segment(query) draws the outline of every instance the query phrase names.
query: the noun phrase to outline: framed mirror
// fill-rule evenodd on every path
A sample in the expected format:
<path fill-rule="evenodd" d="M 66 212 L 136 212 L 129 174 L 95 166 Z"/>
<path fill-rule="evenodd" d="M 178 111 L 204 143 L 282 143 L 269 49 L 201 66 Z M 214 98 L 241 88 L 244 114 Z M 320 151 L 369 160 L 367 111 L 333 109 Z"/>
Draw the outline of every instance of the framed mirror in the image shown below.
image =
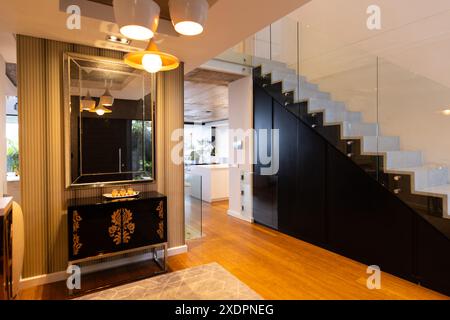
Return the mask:
<path fill-rule="evenodd" d="M 156 77 L 146 72 L 131 68 L 120 60 L 70 53 L 66 53 L 64 57 L 64 72 L 65 128 L 66 188 L 74 187 L 137 182 L 150 182 L 154 180 L 154 122 Z"/>

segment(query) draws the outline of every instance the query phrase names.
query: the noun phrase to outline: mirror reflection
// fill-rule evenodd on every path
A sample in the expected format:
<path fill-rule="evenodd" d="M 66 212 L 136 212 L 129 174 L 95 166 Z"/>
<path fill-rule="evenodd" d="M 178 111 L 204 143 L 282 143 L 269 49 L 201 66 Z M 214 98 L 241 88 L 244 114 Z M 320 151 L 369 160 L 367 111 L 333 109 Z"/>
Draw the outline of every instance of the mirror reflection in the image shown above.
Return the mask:
<path fill-rule="evenodd" d="M 70 143 L 70 150 L 66 150 L 68 168 L 70 168 L 68 186 L 84 185 L 88 184 L 151 181 L 153 177 L 153 134 L 154 78 L 147 73 L 131 68 L 119 60 L 109 59 L 68 54 L 65 60 L 67 64 L 66 69 L 67 89 L 69 93 L 68 102 L 69 112 L 66 142 Z"/>

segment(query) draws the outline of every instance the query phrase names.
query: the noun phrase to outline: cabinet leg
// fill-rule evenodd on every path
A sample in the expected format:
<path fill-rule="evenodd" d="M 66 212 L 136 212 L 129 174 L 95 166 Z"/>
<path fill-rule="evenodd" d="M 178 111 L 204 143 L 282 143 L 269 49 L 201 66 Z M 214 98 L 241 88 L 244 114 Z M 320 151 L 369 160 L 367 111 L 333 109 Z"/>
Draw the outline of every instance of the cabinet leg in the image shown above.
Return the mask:
<path fill-rule="evenodd" d="M 163 273 L 167 272 L 167 255 L 168 251 L 167 247 L 167 243 L 166 242 L 163 246 L 163 256 L 160 260 L 158 257 L 158 248 L 153 248 L 153 258 L 156 264 L 161 268 L 161 272 Z"/>

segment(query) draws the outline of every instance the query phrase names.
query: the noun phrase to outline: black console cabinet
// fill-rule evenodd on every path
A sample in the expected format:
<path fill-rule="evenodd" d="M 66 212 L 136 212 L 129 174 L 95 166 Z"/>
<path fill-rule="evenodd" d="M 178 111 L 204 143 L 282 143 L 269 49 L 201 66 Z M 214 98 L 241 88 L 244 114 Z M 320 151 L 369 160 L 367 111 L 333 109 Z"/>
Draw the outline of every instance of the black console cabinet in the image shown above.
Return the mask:
<path fill-rule="evenodd" d="M 115 200 L 106 200 L 102 198 L 92 198 L 71 200 L 68 206 L 68 228 L 69 258 L 71 262 L 140 248 L 167 243 L 167 197 L 155 192 L 141 194 L 138 198 Z"/>

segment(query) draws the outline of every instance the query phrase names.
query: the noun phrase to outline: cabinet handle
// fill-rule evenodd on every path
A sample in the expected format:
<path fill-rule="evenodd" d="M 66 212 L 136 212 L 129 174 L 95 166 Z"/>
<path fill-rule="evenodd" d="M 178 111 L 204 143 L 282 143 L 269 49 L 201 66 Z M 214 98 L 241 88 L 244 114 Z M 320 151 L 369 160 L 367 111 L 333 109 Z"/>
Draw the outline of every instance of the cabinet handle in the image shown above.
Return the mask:
<path fill-rule="evenodd" d="M 119 166 L 119 173 L 122 173 L 122 150 L 120 147 L 118 150 Z"/>

